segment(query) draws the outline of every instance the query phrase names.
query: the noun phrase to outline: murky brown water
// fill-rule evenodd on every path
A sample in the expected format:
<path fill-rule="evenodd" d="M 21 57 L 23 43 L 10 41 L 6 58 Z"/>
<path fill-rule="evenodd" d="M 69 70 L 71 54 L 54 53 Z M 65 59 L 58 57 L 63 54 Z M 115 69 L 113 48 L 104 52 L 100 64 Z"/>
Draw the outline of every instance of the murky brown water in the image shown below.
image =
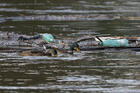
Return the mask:
<path fill-rule="evenodd" d="M 79 54 L 77 53 L 72 56 L 68 55 L 56 57 L 21 57 L 14 53 L 0 53 L 0 92 L 3 93 L 67 93 L 83 93 L 81 92 L 93 93 L 97 92 L 102 93 L 140 93 L 140 54 L 139 52 L 123 51 L 111 51 L 113 52 L 106 51 L 102 52 L 98 51 L 92 51 L 90 52 L 83 52 Z M 91 35 L 98 34 L 125 35 L 123 36 L 135 35 L 140 36 L 139 30 L 140 30 L 140 0 L 60 0 L 0 0 L 0 31 L 6 31 L 26 34 L 33 35 L 37 33 L 44 33 L 48 32 L 54 35 L 58 38 L 65 39 L 65 37 L 70 37 L 75 38 L 91 34 Z M 120 18 L 117 16 L 121 16 Z"/>

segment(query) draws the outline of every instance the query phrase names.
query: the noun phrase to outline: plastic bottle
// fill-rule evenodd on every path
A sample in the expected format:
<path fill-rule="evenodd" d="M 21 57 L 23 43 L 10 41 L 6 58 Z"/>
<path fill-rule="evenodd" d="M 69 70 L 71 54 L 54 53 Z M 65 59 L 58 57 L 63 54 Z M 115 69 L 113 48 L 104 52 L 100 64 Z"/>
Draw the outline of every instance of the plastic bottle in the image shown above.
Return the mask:
<path fill-rule="evenodd" d="M 128 40 L 126 39 L 120 39 L 116 40 L 108 39 L 109 40 L 105 40 L 100 43 L 102 46 L 107 47 L 128 47 L 129 45 Z"/>

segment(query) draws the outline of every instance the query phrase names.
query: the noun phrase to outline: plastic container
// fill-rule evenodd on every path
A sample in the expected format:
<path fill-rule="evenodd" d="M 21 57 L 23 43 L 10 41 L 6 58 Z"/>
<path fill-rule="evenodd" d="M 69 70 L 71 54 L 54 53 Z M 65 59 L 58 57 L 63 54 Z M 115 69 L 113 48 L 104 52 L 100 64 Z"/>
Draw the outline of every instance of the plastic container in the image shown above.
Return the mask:
<path fill-rule="evenodd" d="M 102 46 L 107 47 L 128 47 L 129 45 L 128 40 L 126 39 L 120 39 L 116 40 L 108 39 L 109 40 L 105 40 L 100 43 Z"/>
<path fill-rule="evenodd" d="M 54 42 L 55 41 L 53 36 L 50 34 L 46 33 L 42 35 L 42 40 L 43 40 L 49 43 L 52 42 Z"/>

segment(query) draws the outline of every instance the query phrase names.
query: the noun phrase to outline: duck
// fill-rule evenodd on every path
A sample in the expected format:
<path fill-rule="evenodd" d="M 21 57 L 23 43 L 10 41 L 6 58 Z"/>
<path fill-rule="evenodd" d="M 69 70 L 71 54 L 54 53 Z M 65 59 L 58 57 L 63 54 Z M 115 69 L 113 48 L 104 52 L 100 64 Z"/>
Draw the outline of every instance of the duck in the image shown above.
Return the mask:
<path fill-rule="evenodd" d="M 46 56 L 57 57 L 58 55 L 58 53 L 62 53 L 73 54 L 74 52 L 75 51 L 79 53 L 81 52 L 78 44 L 77 43 L 73 43 L 69 46 L 71 47 L 67 50 L 63 49 L 59 49 L 54 47 L 43 46 L 43 51 L 42 49 L 40 50 L 34 49 L 32 50 L 22 51 L 17 54 L 20 56 Z"/>
<path fill-rule="evenodd" d="M 53 48 L 46 48 L 44 45 L 43 48 L 39 49 L 36 48 L 31 50 L 21 51 L 17 54 L 20 56 L 57 56 L 58 54 L 58 53 L 57 49 Z"/>
<path fill-rule="evenodd" d="M 70 49 L 69 49 L 68 53 L 73 54 L 74 50 L 75 51 L 79 53 L 81 52 L 79 45 L 77 42 L 75 42 L 70 45 Z"/>

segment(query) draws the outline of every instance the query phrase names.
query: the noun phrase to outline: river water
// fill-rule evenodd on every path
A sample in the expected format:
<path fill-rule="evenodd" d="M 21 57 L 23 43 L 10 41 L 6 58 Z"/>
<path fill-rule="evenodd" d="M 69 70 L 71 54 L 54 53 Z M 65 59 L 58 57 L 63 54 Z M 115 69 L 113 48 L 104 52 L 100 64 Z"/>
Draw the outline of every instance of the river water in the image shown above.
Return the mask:
<path fill-rule="evenodd" d="M 140 93 L 140 56 L 140 52 L 124 51 L 115 51 L 109 50 L 107 51 L 83 51 L 80 53 L 76 53 L 73 55 L 64 55 L 56 57 L 46 57 L 34 56 L 36 57 L 29 56 L 23 57 L 19 56 L 15 53 L 0 53 L 0 93 Z M 6 31 L 23 34 L 32 35 L 39 33 L 49 33 L 53 34 L 56 38 L 63 39 L 68 38 L 66 37 L 75 38 L 82 37 L 87 35 L 104 34 L 130 36 L 140 36 L 139 30 L 140 30 L 140 0 L 0 0 L 0 31 Z"/>

